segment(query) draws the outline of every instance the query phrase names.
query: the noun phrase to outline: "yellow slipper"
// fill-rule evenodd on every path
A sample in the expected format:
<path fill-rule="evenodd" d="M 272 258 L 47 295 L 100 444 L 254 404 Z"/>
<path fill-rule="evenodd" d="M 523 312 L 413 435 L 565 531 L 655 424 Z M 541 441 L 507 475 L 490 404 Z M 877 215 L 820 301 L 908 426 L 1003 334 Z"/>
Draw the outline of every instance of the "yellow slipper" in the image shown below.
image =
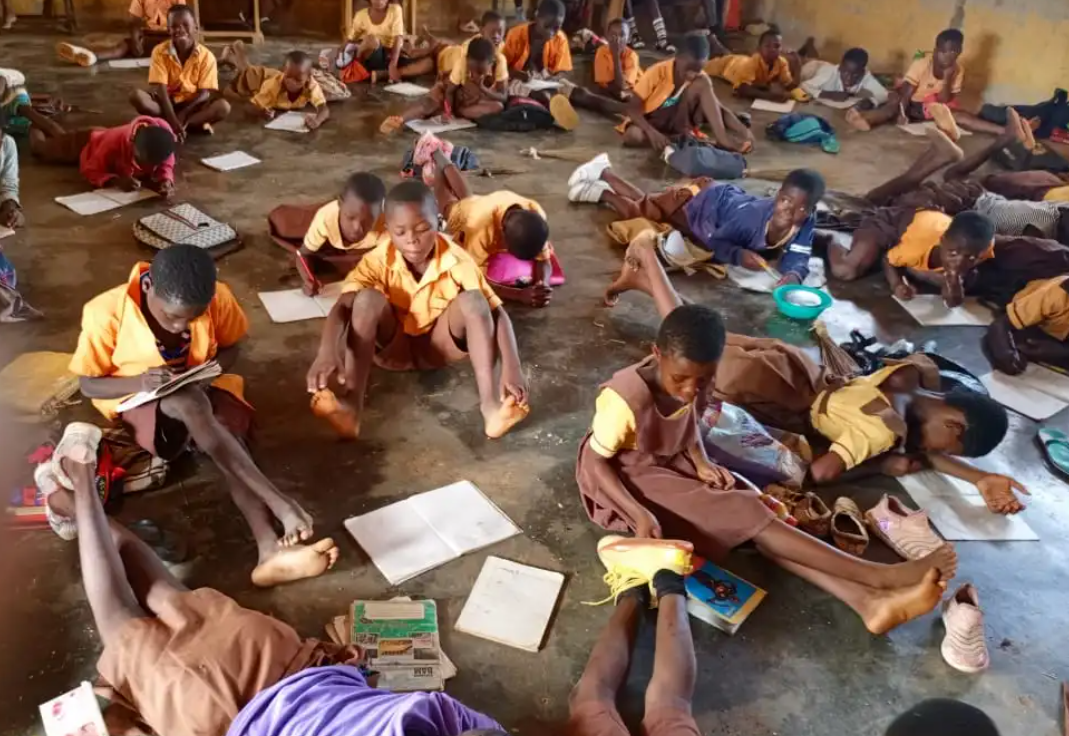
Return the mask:
<path fill-rule="evenodd" d="M 567 131 L 572 131 L 579 125 L 579 117 L 568 98 L 561 94 L 555 94 L 550 101 L 550 111 L 554 120 L 559 127 Z"/>

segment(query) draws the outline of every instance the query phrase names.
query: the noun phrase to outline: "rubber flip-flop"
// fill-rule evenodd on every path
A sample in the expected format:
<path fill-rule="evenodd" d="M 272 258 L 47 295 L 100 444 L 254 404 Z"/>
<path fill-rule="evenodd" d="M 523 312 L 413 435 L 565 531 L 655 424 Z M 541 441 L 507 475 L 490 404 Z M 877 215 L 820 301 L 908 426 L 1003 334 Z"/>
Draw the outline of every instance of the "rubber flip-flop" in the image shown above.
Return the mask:
<path fill-rule="evenodd" d="M 1055 469 L 1059 471 L 1065 478 L 1069 480 L 1069 435 L 1059 429 L 1041 428 L 1037 433 L 1036 438 L 1046 458 Z"/>
<path fill-rule="evenodd" d="M 565 131 L 572 131 L 579 125 L 579 117 L 574 108 L 566 96 L 562 94 L 555 94 L 550 101 L 550 112 L 556 124 Z"/>

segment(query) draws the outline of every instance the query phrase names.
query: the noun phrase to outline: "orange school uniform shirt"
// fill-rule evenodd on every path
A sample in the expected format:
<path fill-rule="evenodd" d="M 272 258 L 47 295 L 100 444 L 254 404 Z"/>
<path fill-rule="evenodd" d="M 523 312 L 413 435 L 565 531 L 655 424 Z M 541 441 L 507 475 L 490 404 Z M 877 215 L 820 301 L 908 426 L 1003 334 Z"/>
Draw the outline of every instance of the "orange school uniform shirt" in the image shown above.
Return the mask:
<path fill-rule="evenodd" d="M 386 15 L 382 23 L 376 24 L 371 20 L 369 8 L 364 8 L 355 14 L 349 31 L 349 40 L 355 42 L 369 36 L 375 36 L 384 48 L 392 49 L 397 41 L 405 35 L 404 27 L 403 12 L 400 5 L 392 3 L 387 6 Z"/>
<path fill-rule="evenodd" d="M 283 86 L 284 73 L 278 70 L 268 70 L 265 79 L 256 95 L 251 100 L 254 105 L 263 110 L 273 109 L 278 110 L 301 110 L 309 104 L 316 108 L 326 105 L 327 101 L 319 83 L 311 77 L 296 99 L 291 99 L 288 93 Z"/>
<path fill-rule="evenodd" d="M 355 243 L 347 243 L 342 235 L 339 221 L 340 217 L 340 203 L 335 199 L 320 208 L 315 214 L 304 239 L 303 244 L 306 249 L 313 252 L 319 251 L 326 243 L 338 250 L 352 251 L 367 250 L 376 246 L 386 235 L 384 220 L 381 215 L 367 234 L 359 241 Z"/>
<path fill-rule="evenodd" d="M 600 86 L 607 87 L 615 80 L 615 62 L 612 51 L 608 45 L 601 45 L 596 52 L 594 62 L 594 82 Z M 623 82 L 624 88 L 629 90 L 635 87 L 642 72 L 639 56 L 631 47 L 625 47 L 621 54 L 621 69 L 624 77 Z"/>
<path fill-rule="evenodd" d="M 166 365 L 155 336 L 148 324 L 142 311 L 141 277 L 150 267 L 150 263 L 140 262 L 134 266 L 127 283 L 107 291 L 88 302 L 83 309 L 81 332 L 69 368 L 76 375 L 87 377 L 138 377 L 149 369 Z M 248 332 L 248 319 L 227 285 L 220 282 L 206 312 L 189 324 L 190 342 L 186 365 L 191 368 L 205 363 L 214 358 L 220 349 L 236 345 Z M 211 384 L 243 400 L 243 379 L 238 375 L 224 374 Z M 117 417 L 115 409 L 123 399 L 94 399 L 93 405 L 109 419 Z"/>
<path fill-rule="evenodd" d="M 674 72 L 675 59 L 670 59 L 658 63 L 652 66 L 641 75 L 633 90 L 634 95 L 643 100 L 644 106 L 644 111 L 647 115 L 654 112 L 660 108 L 674 96 L 678 97 L 687 88 L 685 83 L 677 89 L 675 85 Z"/>
<path fill-rule="evenodd" d="M 507 33 L 504 44 L 503 53 L 511 69 L 519 71 L 525 71 L 531 53 L 530 30 L 532 23 L 528 22 L 514 27 Z M 559 30 L 556 35 L 546 41 L 543 47 L 543 67 L 545 71 L 551 74 L 573 70 L 571 54 L 567 37 Z"/>
<path fill-rule="evenodd" d="M 453 55 L 451 65 L 449 57 L 443 58 L 447 52 L 458 47 L 448 47 L 439 54 L 439 76 L 448 73 L 450 83 L 459 87 L 467 82 L 468 76 L 467 58 L 468 48 L 472 40 L 480 36 L 475 36 L 462 44 L 459 48 L 458 52 Z M 492 71 L 494 83 L 507 83 L 509 78 L 508 67 L 508 61 L 502 52 L 503 44 L 495 49 L 495 60 Z M 443 68 L 443 61 L 448 65 L 448 69 Z"/>
<path fill-rule="evenodd" d="M 423 335 L 430 331 L 452 302 L 464 291 L 476 290 L 483 294 L 492 309 L 500 308 L 502 301 L 494 292 L 471 256 L 448 237 L 439 233 L 434 251 L 423 275 L 417 280 L 401 254 L 388 236 L 377 246 L 365 255 L 343 282 L 342 293 L 358 292 L 364 289 L 375 289 L 386 297 L 405 333 L 411 336 Z"/>
<path fill-rule="evenodd" d="M 1036 325 L 1053 338 L 1065 342 L 1069 337 L 1069 275 L 1061 275 L 1051 278 L 1032 281 L 1016 294 L 1006 308 L 1006 314 L 1012 326 L 1020 331 Z"/>
<path fill-rule="evenodd" d="M 218 91 L 218 70 L 216 58 L 208 48 L 198 42 L 184 64 L 179 59 L 170 41 L 158 45 L 152 52 L 148 80 L 149 84 L 162 84 L 166 86 L 170 97 L 177 103 L 185 102 L 201 90 Z"/>
<path fill-rule="evenodd" d="M 514 207 L 537 213 L 545 220 L 546 214 L 537 202 L 506 190 L 501 190 L 490 194 L 470 196 L 456 203 L 449 214 L 447 229 L 474 260 L 479 268 L 485 270 L 489 259 L 495 254 L 507 250 L 502 238 L 502 221 L 507 211 Z M 535 261 L 550 260 L 553 250 L 548 242 Z"/>
<path fill-rule="evenodd" d="M 132 0 L 128 10 L 130 15 L 142 19 L 149 30 L 158 32 L 167 31 L 167 17 L 171 8 L 177 5 L 186 5 L 186 0 Z"/>
<path fill-rule="evenodd" d="M 788 87 L 793 80 L 786 58 L 780 55 L 770 67 L 760 55 L 756 53 L 750 56 L 740 55 L 728 55 L 715 58 L 707 63 L 704 70 L 708 75 L 723 79 L 731 84 L 734 89 L 744 85 L 768 86 L 775 82 Z"/>
<path fill-rule="evenodd" d="M 904 78 L 906 82 L 914 86 L 914 92 L 911 98 L 912 102 L 922 102 L 929 101 L 943 90 L 946 83 L 943 79 L 936 77 L 934 70 L 934 55 L 928 53 L 912 62 L 907 71 Z M 963 87 L 964 69 L 960 61 L 957 65 L 957 72 L 951 81 L 951 93 L 957 95 L 961 93 Z"/>
<path fill-rule="evenodd" d="M 887 258 L 890 265 L 901 268 L 908 268 L 920 271 L 943 271 L 942 267 L 932 269 L 929 264 L 932 251 L 939 246 L 941 239 L 951 224 L 952 218 L 943 212 L 926 210 L 917 212 L 898 243 L 888 251 Z M 993 244 L 978 258 L 978 262 L 989 259 L 994 256 Z"/>

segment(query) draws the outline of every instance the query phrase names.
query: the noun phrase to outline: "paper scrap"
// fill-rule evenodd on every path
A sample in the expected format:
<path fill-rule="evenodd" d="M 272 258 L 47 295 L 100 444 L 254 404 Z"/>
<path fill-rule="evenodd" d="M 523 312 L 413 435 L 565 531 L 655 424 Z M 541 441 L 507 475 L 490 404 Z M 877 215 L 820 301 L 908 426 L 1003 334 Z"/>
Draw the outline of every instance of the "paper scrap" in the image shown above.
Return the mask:
<path fill-rule="evenodd" d="M 904 300 L 894 297 L 897 302 L 922 326 L 953 326 L 957 325 L 978 326 L 989 326 L 994 320 L 993 312 L 974 298 L 967 298 L 961 306 L 950 308 L 946 306 L 942 296 L 935 294 L 917 294 L 912 299 Z"/>
<path fill-rule="evenodd" d="M 417 97 L 425 95 L 429 93 L 430 89 L 419 85 L 407 82 L 400 82 L 383 87 L 385 91 L 400 95 L 407 97 Z"/>
<path fill-rule="evenodd" d="M 254 157 L 241 151 L 235 151 L 235 152 L 203 159 L 202 163 L 210 168 L 224 172 L 238 169 L 259 164 L 261 161 Z"/>
<path fill-rule="evenodd" d="M 151 58 L 138 58 L 136 59 L 117 59 L 109 61 L 109 67 L 115 69 L 126 69 L 151 68 Z"/>
<path fill-rule="evenodd" d="M 1069 404 L 1035 387 L 1017 377 L 998 372 L 991 372 L 981 377 L 980 381 L 987 389 L 992 399 L 1005 406 L 1025 416 L 1038 421 L 1047 419 L 1066 408 Z"/>
<path fill-rule="evenodd" d="M 276 117 L 265 126 L 266 129 L 283 131 L 297 133 L 309 133 L 310 131 L 305 122 L 305 113 L 290 111 Z"/>
<path fill-rule="evenodd" d="M 936 471 L 928 470 L 900 477 L 898 482 L 907 491 L 917 507 L 927 511 L 930 519 L 941 535 L 949 541 L 1038 541 L 1039 537 L 1020 515 L 1003 515 L 994 513 L 988 509 L 978 489 L 971 483 Z"/>
<path fill-rule="evenodd" d="M 752 105 L 752 109 L 758 111 L 764 111 L 783 114 L 792 112 L 795 106 L 795 100 L 788 100 L 784 102 L 777 102 L 769 100 L 755 99 Z"/>
<path fill-rule="evenodd" d="M 449 120 L 445 120 L 439 116 L 426 119 L 419 119 L 408 121 L 405 125 L 410 129 L 420 134 L 427 133 L 439 134 L 441 133 L 472 128 L 476 127 L 475 123 L 469 120 L 454 118 Z"/>

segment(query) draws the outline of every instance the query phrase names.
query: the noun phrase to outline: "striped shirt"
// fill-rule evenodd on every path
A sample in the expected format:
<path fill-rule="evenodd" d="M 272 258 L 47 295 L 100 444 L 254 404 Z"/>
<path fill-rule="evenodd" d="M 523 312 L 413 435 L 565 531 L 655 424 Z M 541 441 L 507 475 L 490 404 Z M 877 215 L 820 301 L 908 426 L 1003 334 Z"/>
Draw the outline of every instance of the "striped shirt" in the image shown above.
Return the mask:
<path fill-rule="evenodd" d="M 1021 236 L 1029 226 L 1040 232 L 1041 237 L 1050 239 L 1055 237 L 1062 210 L 1069 207 L 1069 203 L 1057 202 L 1037 202 L 1021 200 L 1011 200 L 997 194 L 987 192 L 979 197 L 974 206 L 975 210 L 989 218 L 993 223 L 997 234 L 1009 236 Z"/>

